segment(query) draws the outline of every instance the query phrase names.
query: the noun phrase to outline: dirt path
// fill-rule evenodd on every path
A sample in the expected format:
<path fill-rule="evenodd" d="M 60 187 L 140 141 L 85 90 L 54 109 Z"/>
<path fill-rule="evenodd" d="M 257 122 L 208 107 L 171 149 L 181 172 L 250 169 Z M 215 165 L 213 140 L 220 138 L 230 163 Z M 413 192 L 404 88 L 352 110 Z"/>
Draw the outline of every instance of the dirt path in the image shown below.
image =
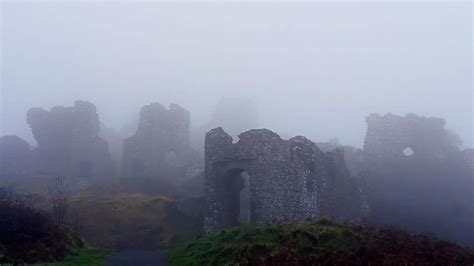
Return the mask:
<path fill-rule="evenodd" d="M 165 253 L 160 251 L 142 250 L 138 250 L 129 249 L 117 251 L 110 257 L 108 261 L 107 266 L 138 266 L 136 265 L 145 266 L 167 266 L 167 258 Z"/>

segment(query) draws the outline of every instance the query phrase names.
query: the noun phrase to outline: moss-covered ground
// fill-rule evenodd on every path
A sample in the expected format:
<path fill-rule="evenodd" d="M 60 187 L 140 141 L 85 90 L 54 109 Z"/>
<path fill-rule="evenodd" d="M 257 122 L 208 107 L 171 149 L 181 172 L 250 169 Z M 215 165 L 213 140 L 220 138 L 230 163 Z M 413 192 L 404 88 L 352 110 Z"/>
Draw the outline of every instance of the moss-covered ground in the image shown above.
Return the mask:
<path fill-rule="evenodd" d="M 470 250 L 451 243 L 420 235 L 414 235 L 393 229 L 368 227 L 357 225 L 343 225 L 334 223 L 328 220 L 316 221 L 290 225 L 272 225 L 257 227 L 245 225 L 200 237 L 181 247 L 169 251 L 170 265 L 336 265 L 472 265 L 474 261 L 474 253 Z"/>

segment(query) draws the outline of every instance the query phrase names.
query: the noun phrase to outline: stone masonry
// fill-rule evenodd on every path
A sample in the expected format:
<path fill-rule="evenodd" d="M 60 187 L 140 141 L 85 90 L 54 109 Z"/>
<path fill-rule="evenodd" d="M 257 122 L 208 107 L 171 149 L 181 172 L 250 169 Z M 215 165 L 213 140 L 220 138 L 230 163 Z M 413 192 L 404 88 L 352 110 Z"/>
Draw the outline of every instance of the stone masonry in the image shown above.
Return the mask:
<path fill-rule="evenodd" d="M 351 177 L 344 163 L 344 155 L 342 150 L 324 153 L 319 150 L 313 142 L 300 135 L 289 140 L 284 140 L 277 134 L 267 129 L 250 130 L 239 135 L 239 140 L 236 144 L 232 142 L 232 137 L 221 128 L 216 128 L 206 133 L 205 150 L 205 231 L 210 232 L 234 226 L 239 223 L 239 202 L 240 192 L 244 186 L 249 186 L 250 208 L 250 223 L 257 225 L 271 223 L 288 223 L 300 221 L 309 218 L 328 216 L 338 220 L 353 221 L 361 219 L 362 213 L 361 182 L 355 178 Z M 345 213 L 341 205 L 355 206 L 356 213 Z M 242 177 L 244 172 L 248 174 L 249 178 L 247 185 Z M 355 196 L 347 199 L 347 189 L 351 190 Z"/>
<path fill-rule="evenodd" d="M 94 178 L 105 178 L 113 176 L 113 168 L 112 163 L 108 149 L 108 145 L 106 141 L 99 137 L 99 118 L 95 106 L 91 103 L 83 101 L 75 101 L 74 107 L 65 107 L 59 106 L 52 108 L 49 112 L 40 108 L 33 108 L 28 111 L 27 116 L 27 121 L 38 144 L 37 148 L 33 152 L 33 172 L 37 175 L 60 176 L 83 178 L 87 179 Z"/>
<path fill-rule="evenodd" d="M 159 103 L 153 103 L 143 107 L 140 112 L 138 127 L 136 133 L 131 137 L 124 140 L 124 145 L 122 159 L 122 176 L 127 177 L 141 177 L 174 180 L 194 175 L 193 169 L 197 168 L 202 169 L 201 162 L 197 153 L 190 146 L 190 113 L 179 105 L 171 104 L 168 110 Z"/>

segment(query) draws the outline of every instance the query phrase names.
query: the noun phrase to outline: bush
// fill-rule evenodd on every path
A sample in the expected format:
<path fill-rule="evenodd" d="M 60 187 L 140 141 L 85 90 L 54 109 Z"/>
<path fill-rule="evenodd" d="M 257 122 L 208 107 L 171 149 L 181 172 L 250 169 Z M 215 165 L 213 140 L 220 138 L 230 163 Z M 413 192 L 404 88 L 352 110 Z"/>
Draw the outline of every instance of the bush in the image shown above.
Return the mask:
<path fill-rule="evenodd" d="M 5 263 L 9 262 L 18 263 L 28 263 L 43 262 L 61 260 L 67 256 L 73 254 L 74 248 L 83 246 L 82 240 L 68 227 L 64 225 L 56 223 L 47 213 L 33 209 L 24 204 L 22 197 L 16 194 L 10 189 L 0 188 L 0 263 Z"/>

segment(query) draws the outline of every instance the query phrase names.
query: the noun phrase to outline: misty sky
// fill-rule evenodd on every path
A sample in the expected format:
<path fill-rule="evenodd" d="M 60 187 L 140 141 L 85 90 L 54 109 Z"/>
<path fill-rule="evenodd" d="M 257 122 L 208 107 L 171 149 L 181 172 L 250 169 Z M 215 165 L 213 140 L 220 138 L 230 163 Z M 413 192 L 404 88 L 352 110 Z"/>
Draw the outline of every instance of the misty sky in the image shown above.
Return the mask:
<path fill-rule="evenodd" d="M 399 3 L 186 3 L 62 3 L 56 2 L 18 3 L 2 1 L 1 6 L 1 114 L 0 135 L 16 134 L 34 144 L 33 138 L 25 121 L 26 111 L 31 107 L 51 108 L 56 105 L 71 106 L 76 98 L 96 103 L 102 121 L 111 127 L 119 128 L 144 105 L 153 102 L 179 104 L 192 112 L 193 124 L 197 126 L 208 121 L 215 104 L 222 97 L 250 97 L 258 104 L 260 124 L 283 135 L 303 134 L 315 141 L 324 141 L 337 136 L 342 143 L 361 147 L 366 129 L 365 118 L 370 112 L 402 114 L 413 112 L 420 115 L 442 117 L 447 120 L 447 127 L 460 135 L 466 147 L 473 147 L 472 36 L 472 6 L 471 2 L 457 3 Z"/>

